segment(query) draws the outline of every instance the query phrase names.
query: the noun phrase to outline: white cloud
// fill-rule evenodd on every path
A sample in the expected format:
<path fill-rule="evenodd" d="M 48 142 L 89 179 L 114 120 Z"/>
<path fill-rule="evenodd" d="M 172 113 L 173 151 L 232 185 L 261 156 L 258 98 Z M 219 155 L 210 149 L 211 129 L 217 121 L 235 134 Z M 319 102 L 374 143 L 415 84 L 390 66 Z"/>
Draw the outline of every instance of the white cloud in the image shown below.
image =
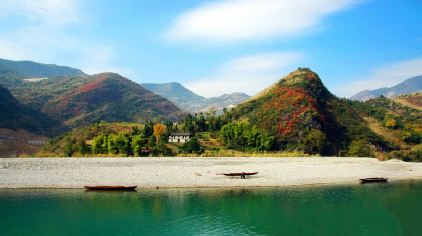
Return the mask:
<path fill-rule="evenodd" d="M 175 41 L 196 41 L 196 40 L 208 42 L 234 42 L 246 40 L 260 40 L 269 38 L 290 36 L 306 32 L 316 26 L 325 16 L 353 5 L 362 2 L 362 0 L 252 0 L 220 0 L 204 4 L 196 9 L 190 10 L 180 15 L 170 29 L 166 33 L 166 37 Z"/>
<path fill-rule="evenodd" d="M 11 15 L 15 15 L 26 18 L 30 20 L 41 24 L 50 25 L 54 25 L 59 26 L 71 24 L 79 21 L 81 16 L 79 13 L 79 3 L 74 0 L 0 0 L 0 17 L 7 17 Z"/>
<path fill-rule="evenodd" d="M 360 91 L 365 90 L 371 90 L 380 88 L 385 87 L 391 87 L 405 80 L 414 76 L 422 75 L 422 58 L 416 58 L 410 60 L 395 62 L 375 69 L 370 72 L 365 76 L 344 84 L 336 86 L 333 89 L 334 92 L 342 96 L 349 97 Z"/>
<path fill-rule="evenodd" d="M 8 29 L 0 30 L 0 58 L 4 58 L 14 60 L 32 60 L 40 62 L 66 65 L 79 68 L 88 73 L 97 73 L 107 71 L 116 72 L 126 76 L 134 76 L 133 71 L 125 68 L 116 66 L 113 62 L 115 55 L 114 51 L 112 47 L 100 41 L 88 40 L 73 34 L 68 31 L 68 27 L 82 27 L 92 22 L 88 22 L 89 17 L 85 17 L 83 1 L 77 0 L 0 0 L 0 20 L 5 19 L 13 20 L 19 18 L 26 19 L 20 25 L 12 29 Z"/>
<path fill-rule="evenodd" d="M 301 58 L 303 57 L 301 53 L 293 52 L 272 52 L 247 56 L 231 60 L 220 66 L 212 76 L 201 78 L 187 83 L 186 86 L 187 87 L 196 93 L 206 97 L 219 96 L 225 93 L 244 92 L 250 95 L 253 95 L 269 86 L 277 81 L 278 78 L 282 75 L 293 69 Z"/>

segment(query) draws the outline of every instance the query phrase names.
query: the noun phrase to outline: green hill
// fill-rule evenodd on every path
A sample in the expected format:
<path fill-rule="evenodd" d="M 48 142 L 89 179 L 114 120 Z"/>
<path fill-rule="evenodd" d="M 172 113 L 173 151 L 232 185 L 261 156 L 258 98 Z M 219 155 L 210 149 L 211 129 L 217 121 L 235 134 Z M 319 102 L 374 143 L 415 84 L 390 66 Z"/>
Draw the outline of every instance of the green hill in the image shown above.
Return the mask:
<path fill-rule="evenodd" d="M 80 70 L 73 68 L 65 66 L 59 66 L 51 64 L 46 64 L 29 61 L 15 61 L 0 59 L 0 85 L 10 86 L 14 86 L 23 83 L 24 79 L 33 78 L 48 78 L 52 77 L 75 76 L 86 76 L 86 74 Z"/>
<path fill-rule="evenodd" d="M 23 129 L 40 134 L 51 135 L 55 130 L 50 127 L 56 127 L 57 129 L 61 129 L 61 126 L 59 122 L 55 121 L 43 114 L 37 111 L 19 103 L 6 88 L 0 86 L 0 128 Z"/>
<path fill-rule="evenodd" d="M 50 117 L 62 122 L 66 128 L 64 131 L 76 127 L 80 127 L 101 121 L 116 122 L 137 122 L 149 120 L 177 120 L 182 114 L 181 110 L 164 98 L 157 95 L 145 89 L 141 86 L 117 74 L 111 73 L 103 73 L 95 75 L 83 77 L 73 77 L 53 78 L 35 83 L 26 83 L 13 90 L 14 95 L 24 104 L 45 114 Z"/>
<path fill-rule="evenodd" d="M 394 101 L 399 103 L 405 106 L 408 106 L 418 110 L 422 111 L 422 92 L 418 92 L 418 93 L 409 94 L 396 97 L 393 99 Z"/>
<path fill-rule="evenodd" d="M 323 155 L 345 155 L 353 141 L 364 140 L 379 149 L 389 148 L 383 139 L 370 130 L 365 121 L 347 100 L 337 98 L 328 91 L 317 74 L 306 68 L 299 68 L 263 92 L 237 107 L 226 115 L 228 119 L 237 122 L 242 122 L 265 131 L 275 137 L 273 150 L 304 150 L 309 149 L 313 142 L 317 144 L 316 150 L 307 150 L 311 152 L 318 152 Z"/>

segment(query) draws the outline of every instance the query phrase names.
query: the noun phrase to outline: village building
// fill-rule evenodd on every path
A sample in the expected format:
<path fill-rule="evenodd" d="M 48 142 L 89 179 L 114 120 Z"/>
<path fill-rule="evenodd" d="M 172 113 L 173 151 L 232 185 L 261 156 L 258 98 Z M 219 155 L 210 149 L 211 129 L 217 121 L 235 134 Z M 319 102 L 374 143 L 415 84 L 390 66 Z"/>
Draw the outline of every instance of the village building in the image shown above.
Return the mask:
<path fill-rule="evenodd" d="M 168 142 L 177 143 L 184 143 L 188 141 L 189 141 L 190 137 L 190 133 L 187 133 L 179 132 L 177 133 L 171 133 L 169 136 Z"/>

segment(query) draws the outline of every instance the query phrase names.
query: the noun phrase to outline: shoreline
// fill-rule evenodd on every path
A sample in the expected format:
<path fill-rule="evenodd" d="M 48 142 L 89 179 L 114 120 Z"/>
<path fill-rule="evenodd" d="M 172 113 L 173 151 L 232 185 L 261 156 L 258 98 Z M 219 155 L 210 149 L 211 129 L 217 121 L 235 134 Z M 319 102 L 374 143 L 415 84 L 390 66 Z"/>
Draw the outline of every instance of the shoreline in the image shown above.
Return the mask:
<path fill-rule="evenodd" d="M 83 189 L 85 185 L 135 185 L 140 189 L 176 189 L 239 188 L 284 187 L 330 185 L 359 184 L 359 178 L 374 177 L 386 177 L 392 182 L 403 180 L 422 180 L 422 163 L 412 163 L 395 160 L 382 161 L 372 158 L 314 157 L 271 158 L 267 157 L 249 158 L 236 157 L 232 158 L 176 157 L 162 157 L 158 158 L 0 158 L 0 189 Z M 245 179 L 222 176 L 217 174 L 228 172 L 244 172 L 255 171 L 260 172 L 255 176 Z"/>

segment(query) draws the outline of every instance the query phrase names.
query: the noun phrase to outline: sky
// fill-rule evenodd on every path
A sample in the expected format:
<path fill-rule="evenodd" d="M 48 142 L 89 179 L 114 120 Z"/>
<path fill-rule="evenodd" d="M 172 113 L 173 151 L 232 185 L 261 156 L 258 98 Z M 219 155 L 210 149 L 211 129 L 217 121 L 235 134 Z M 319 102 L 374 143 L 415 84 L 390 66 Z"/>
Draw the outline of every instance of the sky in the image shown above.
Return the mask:
<path fill-rule="evenodd" d="M 0 0 L 0 58 L 15 60 L 30 60 L 45 63 L 71 66 L 81 69 L 87 73 L 116 72 L 138 83 L 155 83 L 178 82 L 200 95 L 207 97 L 218 96 L 225 93 L 242 92 L 252 95 L 274 83 L 298 67 L 309 67 L 319 75 L 326 86 L 339 97 L 348 97 L 361 90 L 392 86 L 410 77 L 422 74 L 422 0 L 416 0 L 182 0 L 124 0 L 120 1 L 104 0 Z"/>

